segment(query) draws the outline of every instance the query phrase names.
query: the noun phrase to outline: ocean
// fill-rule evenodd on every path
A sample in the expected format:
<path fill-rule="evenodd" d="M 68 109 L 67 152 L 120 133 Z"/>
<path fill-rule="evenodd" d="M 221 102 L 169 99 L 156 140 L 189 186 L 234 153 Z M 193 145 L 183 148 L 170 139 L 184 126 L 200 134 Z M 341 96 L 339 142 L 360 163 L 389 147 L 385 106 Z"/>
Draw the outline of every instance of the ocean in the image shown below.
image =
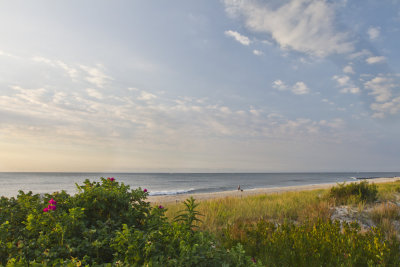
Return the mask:
<path fill-rule="evenodd" d="M 34 193 L 49 193 L 64 190 L 71 194 L 77 193 L 75 183 L 81 184 L 86 179 L 99 181 L 101 177 L 114 177 L 118 182 L 122 182 L 134 188 L 140 187 L 148 189 L 150 195 L 169 195 L 195 193 L 218 192 L 236 190 L 239 184 L 242 189 L 268 188 L 273 187 L 320 184 L 342 182 L 348 182 L 363 178 L 392 177 L 400 176 L 400 172 L 388 172 L 326 173 L 75 173 L 53 172 L 0 172 L 0 196 L 12 197 L 17 195 L 19 190 L 26 192 L 31 191 Z"/>

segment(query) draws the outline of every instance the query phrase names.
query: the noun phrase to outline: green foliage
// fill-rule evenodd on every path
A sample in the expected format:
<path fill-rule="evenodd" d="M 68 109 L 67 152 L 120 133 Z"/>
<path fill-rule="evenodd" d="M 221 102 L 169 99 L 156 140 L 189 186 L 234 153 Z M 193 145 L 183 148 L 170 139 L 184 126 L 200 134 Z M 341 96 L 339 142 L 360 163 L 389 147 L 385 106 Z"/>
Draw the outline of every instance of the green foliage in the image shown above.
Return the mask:
<path fill-rule="evenodd" d="M 129 186 L 117 182 L 112 178 L 101 178 L 100 182 L 85 181 L 83 185 L 77 185 L 79 192 L 72 196 L 63 191 L 44 195 L 20 192 L 16 198 L 0 198 L 0 265 L 19 266 L 39 266 L 43 265 L 60 266 L 98 265 L 159 266 L 249 266 L 253 264 L 250 257 L 246 256 L 242 246 L 238 245 L 229 251 L 221 247 L 210 234 L 193 230 L 198 214 L 194 199 L 187 200 L 187 210 L 182 213 L 180 222 L 170 223 L 165 218 L 165 210 L 162 206 L 152 207 L 145 200 L 149 193 L 140 189 L 131 190 Z"/>
<path fill-rule="evenodd" d="M 264 221 L 260 221 L 256 224 L 244 224 L 228 227 L 225 233 L 225 242 L 226 246 L 231 246 L 240 242 L 246 249 L 247 253 L 260 259 L 268 266 L 381 266 L 400 266 L 399 250 L 399 246 L 398 242 L 394 240 L 390 241 L 385 240 L 383 234 L 377 229 L 373 229 L 364 234 L 360 232 L 360 227 L 355 223 L 349 224 L 345 223 L 342 225 L 337 221 L 334 222 L 321 220 L 316 222 L 308 222 L 298 225 L 291 223 L 284 223 L 280 225 Z"/>
<path fill-rule="evenodd" d="M 197 208 L 199 204 L 195 203 L 195 199 L 192 197 L 188 198 L 185 202 L 184 200 L 185 209 L 179 212 L 180 214 L 176 216 L 174 220 L 177 222 L 182 222 L 189 229 L 198 228 L 198 226 L 194 224 L 197 222 L 201 222 L 202 221 L 196 217 L 200 216 L 204 216 L 195 209 Z"/>
<path fill-rule="evenodd" d="M 337 204 L 354 204 L 363 202 L 368 203 L 373 202 L 377 200 L 378 190 L 376 184 L 370 184 L 366 181 L 363 181 L 359 183 L 351 183 L 346 185 L 345 183 L 340 184 L 340 183 L 336 186 L 332 187 L 329 193 L 329 197 L 335 200 Z"/>

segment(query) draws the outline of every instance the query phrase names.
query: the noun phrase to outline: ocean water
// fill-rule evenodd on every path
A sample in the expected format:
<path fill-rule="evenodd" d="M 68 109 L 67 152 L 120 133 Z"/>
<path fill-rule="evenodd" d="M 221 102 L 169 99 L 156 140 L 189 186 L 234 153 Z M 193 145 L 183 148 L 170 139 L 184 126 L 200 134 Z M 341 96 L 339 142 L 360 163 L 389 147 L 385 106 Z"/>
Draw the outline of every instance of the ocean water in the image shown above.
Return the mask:
<path fill-rule="evenodd" d="M 98 181 L 100 177 L 114 177 L 117 181 L 122 182 L 134 188 L 140 187 L 148 189 L 150 195 L 168 195 L 194 193 L 213 192 L 236 190 L 239 184 L 242 189 L 264 188 L 286 186 L 304 185 L 352 181 L 363 178 L 390 177 L 400 176 L 400 172 L 371 172 L 349 173 L 64 173 L 48 172 L 44 173 L 34 172 L 14 173 L 0 172 L 0 196 L 4 196 L 9 197 L 17 195 L 19 190 L 26 192 L 31 191 L 34 193 L 49 193 L 64 190 L 71 194 L 77 193 L 75 183 L 81 184 L 85 179 L 96 180 Z"/>

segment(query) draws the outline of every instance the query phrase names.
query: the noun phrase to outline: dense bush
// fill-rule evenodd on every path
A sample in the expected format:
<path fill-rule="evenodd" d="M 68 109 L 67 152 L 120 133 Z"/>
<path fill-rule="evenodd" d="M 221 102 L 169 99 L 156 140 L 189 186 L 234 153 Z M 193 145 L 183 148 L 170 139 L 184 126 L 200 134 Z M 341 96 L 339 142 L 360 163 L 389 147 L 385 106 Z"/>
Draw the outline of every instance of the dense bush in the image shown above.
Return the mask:
<path fill-rule="evenodd" d="M 351 204 L 363 202 L 365 203 L 372 202 L 376 201 L 378 192 L 376 184 L 370 184 L 366 181 L 363 181 L 359 183 L 353 183 L 347 184 L 343 183 L 333 187 L 330 189 L 329 196 L 335 200 L 337 204 Z"/>
<path fill-rule="evenodd" d="M 255 224 L 245 223 L 231 226 L 226 229 L 225 236 L 225 246 L 231 246 L 240 242 L 245 248 L 247 253 L 259 259 L 267 266 L 387 266 L 400 266 L 399 249 L 399 243 L 395 240 L 387 241 L 378 229 L 373 229 L 365 233 L 361 233 L 359 225 L 355 223 L 342 225 L 337 221 L 333 222 L 320 220 L 316 222 L 307 222 L 300 225 L 296 225 L 292 223 L 286 223 L 279 225 L 270 222 L 260 221 Z"/>
<path fill-rule="evenodd" d="M 112 178 L 105 179 L 101 177 L 101 182 L 91 182 L 86 180 L 83 185 L 78 186 L 79 192 L 72 196 L 63 191 L 41 196 L 30 192 L 26 194 L 20 190 L 18 197 L 6 198 L 0 198 L 0 265 L 25 265 L 37 263 L 48 265 L 86 265 L 115 264 L 134 266 L 148 265 L 153 266 L 220 266 L 224 264 L 228 266 L 248 266 L 253 264 L 250 258 L 245 256 L 243 249 L 239 244 L 229 251 L 220 247 L 215 241 L 213 237 L 206 233 L 192 230 L 190 223 L 194 220 L 192 216 L 182 216 L 189 219 L 174 223 L 168 223 L 164 215 L 165 210 L 162 206 L 152 207 L 145 200 L 148 194 L 146 190 L 136 189 L 131 191 L 129 186 L 117 182 Z"/>

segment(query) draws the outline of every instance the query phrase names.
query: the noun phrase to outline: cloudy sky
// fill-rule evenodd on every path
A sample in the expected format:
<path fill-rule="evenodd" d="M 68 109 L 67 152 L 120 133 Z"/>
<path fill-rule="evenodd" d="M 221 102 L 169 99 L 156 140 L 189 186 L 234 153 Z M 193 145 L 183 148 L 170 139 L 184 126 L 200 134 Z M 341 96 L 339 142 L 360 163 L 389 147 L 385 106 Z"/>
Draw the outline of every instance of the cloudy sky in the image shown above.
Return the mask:
<path fill-rule="evenodd" d="M 293 171 L 400 171 L 400 1 L 392 0 L 372 1 L 285 0 L 145 1 L 104 0 L 36 1 L 0 1 L 0 171 L 145 171 L 165 172 L 188 171 L 266 172 Z"/>

